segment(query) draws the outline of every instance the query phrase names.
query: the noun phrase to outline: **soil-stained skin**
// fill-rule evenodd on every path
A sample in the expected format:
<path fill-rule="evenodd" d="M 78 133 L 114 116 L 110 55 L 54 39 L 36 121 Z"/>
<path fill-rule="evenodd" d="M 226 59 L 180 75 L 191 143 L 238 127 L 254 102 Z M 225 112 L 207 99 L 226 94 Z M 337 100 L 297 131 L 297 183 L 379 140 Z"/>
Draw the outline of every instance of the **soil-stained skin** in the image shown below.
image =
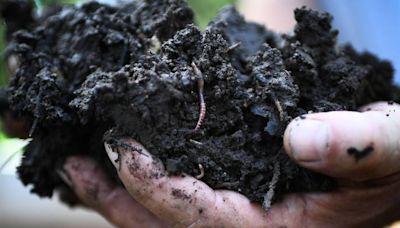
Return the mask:
<path fill-rule="evenodd" d="M 192 197 L 183 191 L 184 190 L 178 189 L 172 189 L 171 194 L 174 198 L 179 199 L 186 200 L 190 200 L 191 198 Z"/>
<path fill-rule="evenodd" d="M 96 159 L 118 184 L 118 177 L 103 148 L 103 139 L 110 140 L 123 136 L 132 137 L 143 144 L 152 154 L 163 162 L 170 175 L 186 173 L 200 178 L 211 187 L 239 191 L 254 201 L 262 201 L 273 179 L 275 163 L 279 163 L 279 177 L 274 186 L 274 201 L 289 192 L 331 190 L 336 185 L 331 179 L 301 168 L 291 161 L 282 149 L 282 135 L 288 123 L 298 115 L 301 122 L 308 111 L 356 110 L 358 106 L 377 100 L 398 100 L 398 90 L 392 83 L 393 69 L 389 63 L 367 53 L 359 54 L 349 46 L 339 48 L 336 42 L 337 31 L 331 27 L 331 15 L 302 8 L 294 12 L 297 24 L 293 35 L 280 36 L 257 24 L 246 22 L 233 7 L 224 8 L 204 32 L 193 24 L 193 13 L 183 0 L 162 0 L 158 1 L 140 1 L 115 7 L 92 3 L 77 7 L 58 8 L 31 23 L 26 30 L 17 31 L 8 46 L 8 56 L 18 56 L 18 68 L 1 100 L 9 102 L 3 107 L 10 107 L 16 115 L 35 125 L 32 129 L 32 141 L 26 149 L 19 173 L 24 184 L 33 184 L 33 192 L 48 197 L 62 182 L 55 172 L 68 156 L 79 153 Z M 350 150 L 349 154 L 358 160 L 372 152 Z M 130 166 L 133 176 L 135 164 L 119 164 Z M 115 133 L 103 136 L 112 127 Z M 200 123 L 194 132 L 196 123 Z"/>
<path fill-rule="evenodd" d="M 371 145 L 361 150 L 355 149 L 357 148 L 352 147 L 347 150 L 347 152 L 350 156 L 354 157 L 355 162 L 357 162 L 371 154 L 374 150 L 373 145 Z"/>

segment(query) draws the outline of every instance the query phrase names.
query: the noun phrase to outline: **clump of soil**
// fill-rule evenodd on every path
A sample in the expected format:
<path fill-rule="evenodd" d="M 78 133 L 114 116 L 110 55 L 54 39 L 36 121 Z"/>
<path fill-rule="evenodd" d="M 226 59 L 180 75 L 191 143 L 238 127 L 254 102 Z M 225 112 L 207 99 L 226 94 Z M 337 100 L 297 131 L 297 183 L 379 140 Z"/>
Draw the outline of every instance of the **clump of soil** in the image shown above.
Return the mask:
<path fill-rule="evenodd" d="M 333 190 L 335 182 L 329 178 L 301 168 L 289 159 L 282 147 L 282 135 L 287 124 L 294 118 L 310 111 L 355 110 L 359 106 L 375 100 L 398 100 L 398 90 L 392 83 L 393 70 L 390 64 L 370 54 L 358 54 L 349 46 L 339 48 L 336 42 L 337 31 L 331 28 L 331 15 L 302 8 L 295 11 L 297 25 L 293 35 L 280 36 L 255 23 L 246 22 L 232 6 L 224 8 L 203 32 L 194 24 L 193 13 L 185 1 L 175 0 L 152 1 L 146 0 L 115 7 L 92 3 L 77 7 L 70 6 L 54 10 L 43 18 L 36 19 L 28 29 L 15 32 L 8 48 L 8 56 L 18 57 L 18 68 L 7 90 L 9 105 L 14 113 L 31 122 L 32 140 L 25 150 L 24 158 L 18 171 L 23 184 L 32 184 L 32 191 L 42 196 L 51 196 L 54 189 L 63 185 L 55 170 L 60 168 L 67 157 L 76 153 L 92 157 L 102 164 L 117 181 L 114 170 L 103 148 L 103 137 L 108 130 L 113 129 L 114 134 L 106 134 L 105 141 L 116 144 L 115 136 L 131 136 L 140 142 L 156 157 L 162 160 L 170 174 L 187 173 L 197 177 L 204 168 L 202 180 L 213 188 L 239 191 L 254 201 L 267 201 L 265 205 L 289 192 Z M 205 109 L 200 110 L 202 96 L 205 102 Z M 204 121 L 198 120 L 205 114 Z"/>

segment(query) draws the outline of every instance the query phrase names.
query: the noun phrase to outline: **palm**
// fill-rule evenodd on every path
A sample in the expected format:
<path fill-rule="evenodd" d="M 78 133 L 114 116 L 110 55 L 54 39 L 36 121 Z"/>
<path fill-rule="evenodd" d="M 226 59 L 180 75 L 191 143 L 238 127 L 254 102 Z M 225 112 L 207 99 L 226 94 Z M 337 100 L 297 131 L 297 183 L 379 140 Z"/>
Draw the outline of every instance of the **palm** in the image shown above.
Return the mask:
<path fill-rule="evenodd" d="M 215 191 L 202 182 L 190 176 L 180 177 L 168 177 L 161 162 L 154 161 L 152 157 L 140 144 L 131 139 L 119 139 L 135 148 L 140 148 L 140 152 L 123 149 L 113 150 L 110 145 L 105 144 L 107 153 L 117 169 L 120 178 L 126 190 L 116 187 L 105 189 L 104 177 L 96 179 L 99 173 L 97 168 L 88 173 L 89 161 L 81 158 L 70 158 L 65 167 L 67 174 L 71 177 L 72 187 L 80 198 L 119 226 L 130 227 L 137 225 L 162 226 L 166 224 L 179 227 L 199 227 L 219 225 L 225 227 L 359 227 L 381 226 L 400 217 L 400 168 L 397 163 L 400 156 L 400 111 L 399 106 L 380 103 L 367 108 L 375 111 L 362 113 L 352 112 L 338 112 L 311 114 L 299 124 L 289 126 L 284 136 L 285 148 L 289 156 L 302 166 L 336 178 L 339 186 L 333 193 L 307 193 L 287 195 L 282 201 L 277 203 L 268 211 L 263 210 L 259 204 L 252 203 L 244 196 L 236 192 L 219 190 Z M 87 185 L 88 180 L 99 189 L 99 194 L 105 195 L 93 197 L 99 201 L 89 200 Z M 122 198 L 117 205 L 111 203 L 109 195 L 114 195 L 111 198 Z M 76 163 L 82 163 L 85 170 L 74 171 L 73 167 L 77 167 Z M 390 118 L 386 114 L 389 109 L 391 113 Z M 364 148 L 368 148 L 368 153 L 364 153 Z M 324 141 L 322 148 L 319 140 Z M 362 156 L 354 153 L 363 152 Z M 319 134 L 317 139 L 315 129 Z M 326 129 L 324 133 L 319 129 Z"/>

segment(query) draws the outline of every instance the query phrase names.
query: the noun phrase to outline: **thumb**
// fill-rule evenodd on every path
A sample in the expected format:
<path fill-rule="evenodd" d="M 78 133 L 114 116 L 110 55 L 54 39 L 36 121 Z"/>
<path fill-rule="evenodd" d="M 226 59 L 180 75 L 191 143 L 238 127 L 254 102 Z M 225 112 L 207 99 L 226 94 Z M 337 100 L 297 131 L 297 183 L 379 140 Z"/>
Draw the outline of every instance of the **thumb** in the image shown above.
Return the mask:
<path fill-rule="evenodd" d="M 340 111 L 305 115 L 292 121 L 287 128 L 284 135 L 284 145 L 288 155 L 302 166 L 321 173 L 334 177 L 361 181 L 374 179 L 384 177 L 400 171 L 400 165 L 397 164 L 400 157 L 400 106 L 391 102 L 387 103 L 380 102 L 364 107 L 362 113 L 358 112 Z"/>

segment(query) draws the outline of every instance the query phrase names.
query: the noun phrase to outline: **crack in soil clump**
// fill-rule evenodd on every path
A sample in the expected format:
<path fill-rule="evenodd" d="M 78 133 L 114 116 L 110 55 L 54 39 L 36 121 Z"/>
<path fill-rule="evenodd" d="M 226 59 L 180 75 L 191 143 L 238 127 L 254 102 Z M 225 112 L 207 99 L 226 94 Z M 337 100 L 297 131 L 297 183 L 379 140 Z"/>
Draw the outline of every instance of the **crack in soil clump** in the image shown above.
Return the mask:
<path fill-rule="evenodd" d="M 31 122 L 32 140 L 25 150 L 23 161 L 18 171 L 23 184 L 32 184 L 32 191 L 42 196 L 51 196 L 54 189 L 63 184 L 55 172 L 71 154 L 80 154 L 94 157 L 117 180 L 117 176 L 103 148 L 103 135 L 111 128 L 119 135 L 107 135 L 107 139 L 119 136 L 131 136 L 144 145 L 152 154 L 163 162 L 171 175 L 185 173 L 196 176 L 213 188 L 239 191 L 254 201 L 262 201 L 269 191 L 268 199 L 275 201 L 288 192 L 333 190 L 335 182 L 329 178 L 301 168 L 288 158 L 283 149 L 282 135 L 287 124 L 295 117 L 311 111 L 355 110 L 358 106 L 377 100 L 398 100 L 398 90 L 392 83 L 393 70 L 390 64 L 368 53 L 358 54 L 350 46 L 340 47 L 336 44 L 337 31 L 331 28 L 331 15 L 302 8 L 294 11 L 297 24 L 293 35 L 280 36 L 255 23 L 246 22 L 232 6 L 225 7 L 205 30 L 201 31 L 193 22 L 193 13 L 185 1 L 175 0 L 153 1 L 137 1 L 118 7 L 107 6 L 97 3 L 88 3 L 78 7 L 57 8 L 32 22 L 29 28 L 15 32 L 8 46 L 8 55 L 18 59 L 18 67 L 7 91 L 9 106 L 15 114 Z"/>

